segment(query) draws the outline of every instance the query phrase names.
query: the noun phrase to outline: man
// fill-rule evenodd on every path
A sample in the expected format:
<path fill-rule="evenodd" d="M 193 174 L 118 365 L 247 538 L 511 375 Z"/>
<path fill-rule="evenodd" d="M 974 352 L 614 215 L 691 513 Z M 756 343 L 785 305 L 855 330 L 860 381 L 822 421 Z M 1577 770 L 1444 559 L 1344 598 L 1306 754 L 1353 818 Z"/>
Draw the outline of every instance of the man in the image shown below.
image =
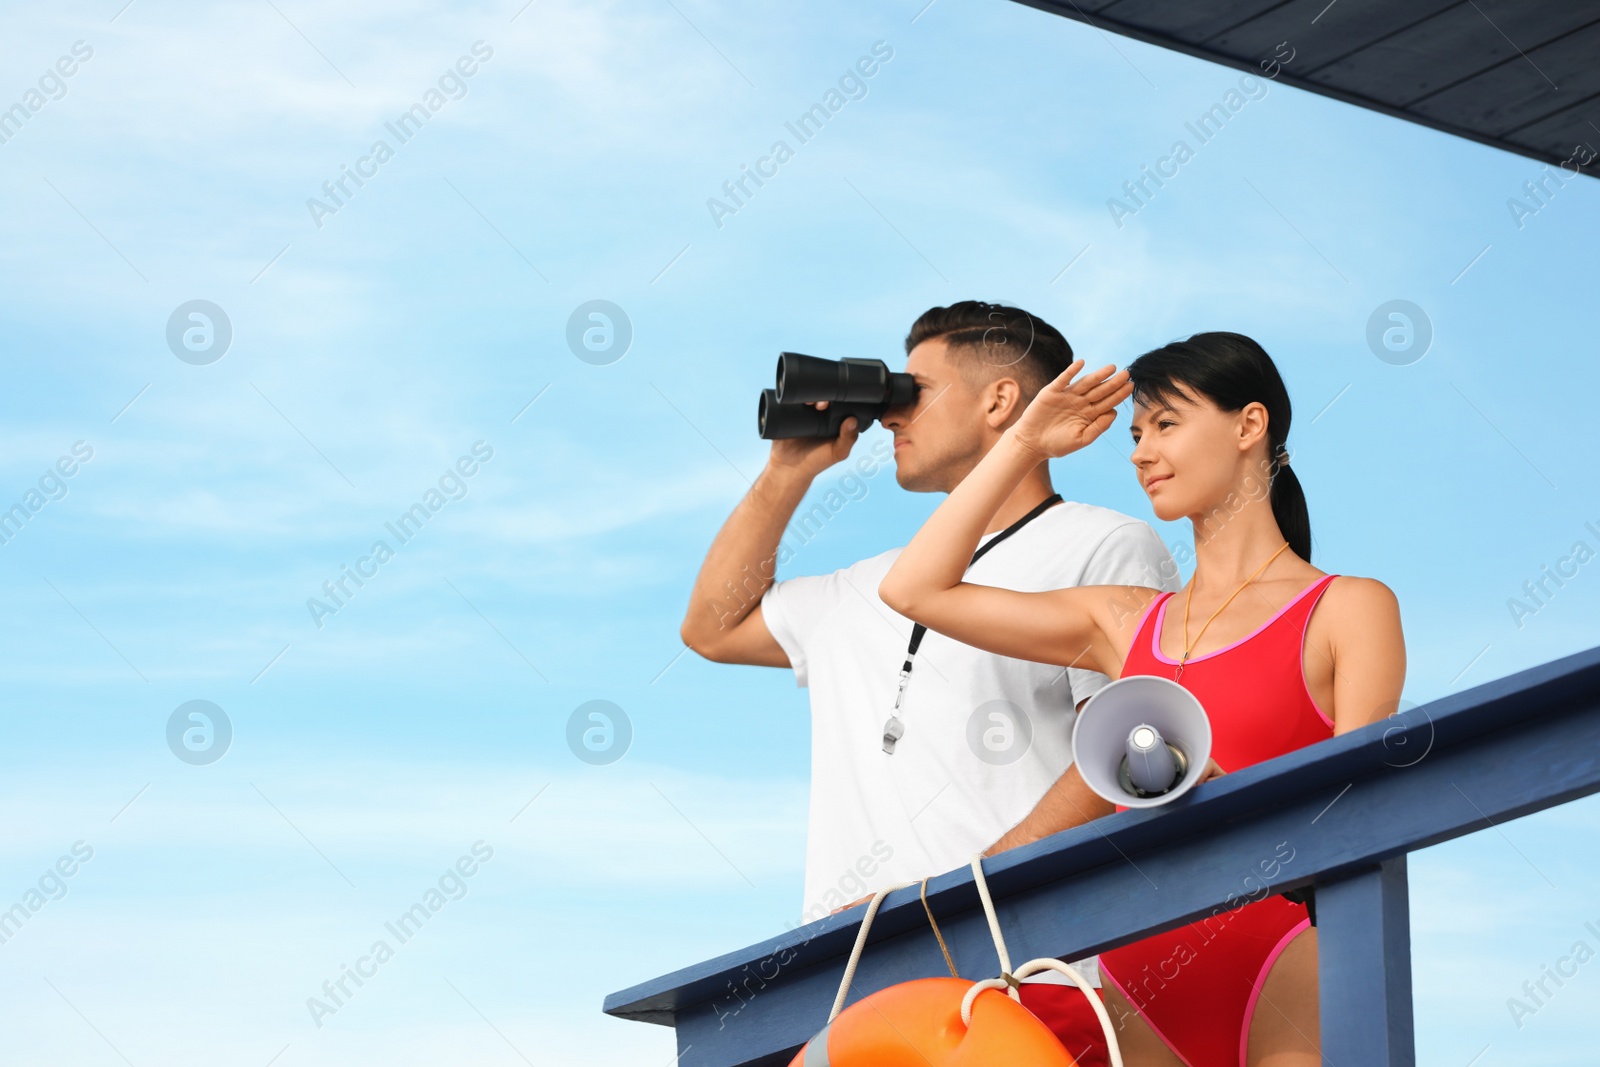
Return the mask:
<path fill-rule="evenodd" d="M 850 455 L 860 428 L 848 418 L 837 439 L 774 440 L 766 467 L 716 536 L 695 583 L 680 636 L 688 646 L 715 662 L 788 667 L 812 695 L 812 767 L 803 922 L 820 918 L 881 886 L 963 867 L 980 850 L 1023 842 L 1002 840 L 1050 794 L 1051 808 L 1081 805 L 1082 822 L 1114 810 L 1069 777 L 1071 727 L 1078 707 L 1110 680 L 1098 673 L 995 656 L 926 631 L 895 708 L 914 624 L 882 603 L 876 588 L 901 549 L 896 548 L 829 574 L 773 582 L 783 531 L 817 475 Z M 1074 361 L 1070 345 L 1056 329 L 1017 308 L 967 300 L 919 316 L 905 341 L 907 368 L 919 387 L 915 402 L 886 411 L 880 421 L 892 434 L 897 483 L 911 492 L 950 492 L 995 444 L 1036 393 Z M 1106 508 L 1069 501 L 1055 502 L 1048 464 L 1040 463 L 999 510 L 983 544 L 1042 506 L 1037 514 L 971 566 L 970 580 L 1026 591 L 1095 584 L 1144 584 L 1177 590 L 1177 566 L 1148 524 Z M 1080 1029 L 1100 1033 L 1086 1001 L 1073 989 L 1070 1008 Z M 1093 985 L 1099 977 L 1092 959 L 1076 962 Z M 885 751 L 891 711 L 901 736 Z"/>

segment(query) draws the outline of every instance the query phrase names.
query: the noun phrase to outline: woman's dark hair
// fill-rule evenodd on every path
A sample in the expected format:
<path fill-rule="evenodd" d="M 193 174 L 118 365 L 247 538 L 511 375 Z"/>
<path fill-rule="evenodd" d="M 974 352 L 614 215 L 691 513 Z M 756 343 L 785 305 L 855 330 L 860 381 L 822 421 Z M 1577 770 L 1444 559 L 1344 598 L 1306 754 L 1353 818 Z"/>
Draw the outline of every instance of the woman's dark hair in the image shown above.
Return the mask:
<path fill-rule="evenodd" d="M 1291 550 L 1309 563 L 1311 558 L 1311 536 L 1309 516 L 1303 489 L 1290 465 L 1286 441 L 1291 425 L 1291 405 L 1287 390 L 1273 361 L 1254 339 L 1232 332 L 1206 332 L 1157 348 L 1135 359 L 1128 367 L 1135 403 L 1148 406 L 1171 402 L 1175 397 L 1194 403 L 1193 390 L 1226 412 L 1237 412 L 1253 401 L 1264 405 L 1268 415 L 1269 491 L 1273 515 Z"/>

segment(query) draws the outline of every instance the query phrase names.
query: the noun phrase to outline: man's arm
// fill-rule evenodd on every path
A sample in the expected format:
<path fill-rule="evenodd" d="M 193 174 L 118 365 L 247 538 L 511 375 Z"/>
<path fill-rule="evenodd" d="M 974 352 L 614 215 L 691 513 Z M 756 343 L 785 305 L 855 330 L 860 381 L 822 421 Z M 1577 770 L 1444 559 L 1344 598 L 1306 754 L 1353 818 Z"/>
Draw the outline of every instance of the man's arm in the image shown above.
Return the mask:
<path fill-rule="evenodd" d="M 1089 790 L 1074 761 L 1056 781 L 1026 817 L 983 853 L 988 856 L 1039 840 L 1050 835 L 1115 813 L 1115 805 Z M 1197 782 L 1208 782 L 1227 773 L 1213 758 L 1208 758 L 1206 769 Z"/>
<path fill-rule="evenodd" d="M 1092 792 L 1083 780 L 1074 762 L 1055 782 L 1026 817 L 983 853 L 987 857 L 1009 849 L 1031 843 L 1056 832 L 1080 825 L 1115 812 L 1114 805 Z"/>
<path fill-rule="evenodd" d="M 718 662 L 779 667 L 791 666 L 790 659 L 766 625 L 759 607 L 763 596 L 773 583 L 781 535 L 819 472 L 847 457 L 858 435 L 856 420 L 847 418 L 837 439 L 789 439 L 774 441 L 766 466 L 717 534 L 696 579 L 679 637 L 704 658 Z"/>

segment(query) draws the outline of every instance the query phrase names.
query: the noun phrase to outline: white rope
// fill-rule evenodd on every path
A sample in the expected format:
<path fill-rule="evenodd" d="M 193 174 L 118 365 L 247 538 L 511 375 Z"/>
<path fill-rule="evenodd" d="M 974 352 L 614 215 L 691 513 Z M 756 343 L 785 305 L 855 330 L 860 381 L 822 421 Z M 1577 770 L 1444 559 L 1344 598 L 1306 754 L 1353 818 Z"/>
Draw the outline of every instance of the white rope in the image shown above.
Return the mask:
<path fill-rule="evenodd" d="M 1038 958 L 1024 963 L 1012 976 L 1018 980 L 1026 978 L 1047 969 L 1053 969 L 1071 979 L 1086 996 L 1099 1021 L 1106 1039 L 1111 1067 L 1124 1067 L 1119 1045 L 1109 1015 L 1100 998 L 1080 973 L 1059 959 L 1051 958 Z M 1003 978 L 993 978 L 975 983 L 964 996 L 961 1009 L 962 1022 L 970 1028 L 972 1004 L 977 995 L 986 989 L 1010 988 Z"/>
<path fill-rule="evenodd" d="M 1010 974 L 1011 968 L 1009 955 L 981 865 L 983 856 L 981 852 L 974 855 L 970 862 L 997 954 L 1001 974 L 1001 978 L 995 980 L 1003 983 L 1009 996 L 1020 1003 L 1020 995 L 1013 984 L 1004 981 Z"/>
<path fill-rule="evenodd" d="M 981 865 L 981 853 L 970 862 L 1000 959 L 1002 976 L 975 983 L 964 996 L 961 1007 L 961 1017 L 964 1025 L 970 1027 L 972 1004 L 977 995 L 986 989 L 1003 989 L 1015 999 L 1021 1001 L 1016 986 L 1020 980 L 1046 969 L 1053 969 L 1071 979 L 1087 997 L 1099 1021 L 1106 1039 L 1112 1067 L 1124 1067 L 1119 1045 L 1109 1016 L 1100 998 L 1082 975 L 1062 961 L 1052 958 L 1038 958 L 1027 962 L 1011 974 L 1009 960 Z"/>
<path fill-rule="evenodd" d="M 875 893 L 865 913 L 828 1020 L 830 1024 L 843 1008 L 851 984 L 867 939 L 870 927 L 883 900 L 891 891 L 919 883 L 907 881 L 898 883 L 882 888 Z M 972 865 L 1003 975 L 1010 970 L 1009 957 L 994 908 L 980 865 L 982 853 L 973 856 Z M 1020 996 L 1014 989 L 1007 987 L 1008 994 L 1020 1003 Z"/>
<path fill-rule="evenodd" d="M 978 994 L 987 989 L 1003 989 L 1014 1000 L 1020 1003 L 1019 981 L 1049 968 L 1068 977 L 1086 996 L 1099 1021 L 1106 1039 L 1111 1067 L 1125 1067 L 1112 1023 L 1101 999 L 1080 973 L 1060 960 L 1052 958 L 1039 958 L 1025 962 L 1016 972 L 1011 972 L 1010 958 L 982 867 L 982 852 L 974 855 L 970 863 L 999 961 L 1001 976 L 974 983 L 965 994 L 961 1006 L 962 1023 L 970 1028 L 972 1003 Z M 842 1010 L 873 921 L 884 899 L 890 892 L 918 883 L 907 881 L 884 887 L 875 893 L 865 912 L 836 997 L 828 1018 L 830 1025 Z"/>
<path fill-rule="evenodd" d="M 830 1025 L 843 1008 L 849 988 L 865 945 L 872 922 L 884 898 L 892 891 L 915 884 L 915 882 L 901 882 L 878 890 L 874 895 L 864 915 L 834 1003 L 828 1018 Z"/>

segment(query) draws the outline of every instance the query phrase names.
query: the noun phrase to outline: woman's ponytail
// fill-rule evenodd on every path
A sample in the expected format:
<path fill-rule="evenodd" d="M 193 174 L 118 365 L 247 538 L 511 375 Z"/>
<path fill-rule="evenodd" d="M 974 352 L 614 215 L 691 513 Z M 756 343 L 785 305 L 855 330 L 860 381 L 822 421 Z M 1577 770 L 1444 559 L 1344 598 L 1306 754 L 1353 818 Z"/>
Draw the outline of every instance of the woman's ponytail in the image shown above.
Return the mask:
<path fill-rule="evenodd" d="M 1281 533 L 1289 543 L 1290 549 L 1307 562 L 1311 562 L 1311 537 L 1308 507 L 1302 486 L 1290 465 L 1286 446 L 1280 442 L 1276 447 L 1276 457 L 1270 483 L 1270 497 L 1273 514 Z"/>

